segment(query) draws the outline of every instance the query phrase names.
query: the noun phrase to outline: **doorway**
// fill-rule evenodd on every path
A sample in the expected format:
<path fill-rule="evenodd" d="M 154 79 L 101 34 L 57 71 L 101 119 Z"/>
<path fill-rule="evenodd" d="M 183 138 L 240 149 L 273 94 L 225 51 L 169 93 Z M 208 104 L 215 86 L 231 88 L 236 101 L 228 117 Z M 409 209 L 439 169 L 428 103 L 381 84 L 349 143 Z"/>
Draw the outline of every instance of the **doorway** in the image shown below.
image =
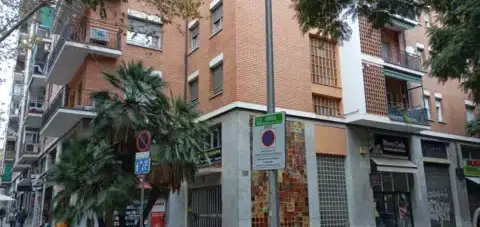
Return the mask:
<path fill-rule="evenodd" d="M 374 192 L 375 217 L 376 227 L 413 227 L 413 220 L 411 204 L 410 194 L 405 192 Z"/>

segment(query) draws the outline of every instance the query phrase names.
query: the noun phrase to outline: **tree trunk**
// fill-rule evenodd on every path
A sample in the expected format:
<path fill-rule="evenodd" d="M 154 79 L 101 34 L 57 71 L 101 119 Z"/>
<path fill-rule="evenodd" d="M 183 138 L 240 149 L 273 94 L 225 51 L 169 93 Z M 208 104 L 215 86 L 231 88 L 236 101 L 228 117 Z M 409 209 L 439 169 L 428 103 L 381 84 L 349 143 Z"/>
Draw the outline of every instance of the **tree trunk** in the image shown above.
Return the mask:
<path fill-rule="evenodd" d="M 110 210 L 106 212 L 105 215 L 104 222 L 105 220 L 105 227 L 114 227 L 114 212 Z"/>

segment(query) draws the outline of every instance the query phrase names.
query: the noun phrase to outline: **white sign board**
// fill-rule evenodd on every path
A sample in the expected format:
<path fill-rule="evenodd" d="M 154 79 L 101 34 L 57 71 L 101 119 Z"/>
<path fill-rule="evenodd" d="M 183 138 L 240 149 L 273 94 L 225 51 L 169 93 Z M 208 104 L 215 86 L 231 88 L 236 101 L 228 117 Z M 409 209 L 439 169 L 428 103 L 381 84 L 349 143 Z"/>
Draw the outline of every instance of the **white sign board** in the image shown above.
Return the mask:
<path fill-rule="evenodd" d="M 278 113 L 263 115 L 255 118 L 253 124 L 253 156 L 252 154 L 253 161 L 252 170 L 269 170 L 284 169 L 285 167 L 286 146 L 285 139 L 286 135 L 285 120 L 285 112 L 280 112 Z"/>

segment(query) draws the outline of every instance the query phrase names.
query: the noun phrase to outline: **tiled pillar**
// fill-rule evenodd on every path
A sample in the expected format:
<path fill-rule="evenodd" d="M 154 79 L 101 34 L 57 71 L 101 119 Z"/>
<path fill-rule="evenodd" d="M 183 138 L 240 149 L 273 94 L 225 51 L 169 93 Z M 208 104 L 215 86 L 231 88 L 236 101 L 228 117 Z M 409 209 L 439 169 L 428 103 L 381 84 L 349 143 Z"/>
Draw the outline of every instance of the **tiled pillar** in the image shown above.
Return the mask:
<path fill-rule="evenodd" d="M 314 123 L 309 122 L 305 124 L 305 142 L 306 158 L 307 174 L 309 206 L 309 210 L 310 226 L 320 226 L 320 217 L 319 198 L 317 164 L 317 159 L 315 151 L 315 142 Z"/>
<path fill-rule="evenodd" d="M 367 150 L 367 154 L 360 154 L 360 147 L 368 147 L 368 132 L 365 128 L 350 126 L 346 128 L 347 153 L 345 166 L 347 189 L 347 194 L 350 226 L 375 227 L 374 202 L 372 189 L 370 186 L 370 180 L 369 175 L 371 170 L 370 167 L 370 157 Z"/>
<path fill-rule="evenodd" d="M 452 189 L 452 195 L 454 204 L 455 212 L 455 217 L 457 226 L 468 227 L 472 227 L 472 219 L 470 215 L 470 211 L 468 199 L 468 194 L 467 190 L 466 179 L 458 179 L 455 168 L 462 168 L 464 163 L 461 156 L 461 145 L 453 141 L 447 148 L 448 153 L 450 162 L 450 177 Z"/>
<path fill-rule="evenodd" d="M 414 226 L 430 226 L 430 220 L 428 204 L 428 198 L 426 182 L 424 168 L 424 163 L 421 145 L 421 138 L 417 136 L 412 136 L 410 146 L 410 151 L 411 161 L 418 166 L 417 172 L 414 176 L 414 186 L 411 194 L 412 204 L 412 209 L 414 221 Z"/>

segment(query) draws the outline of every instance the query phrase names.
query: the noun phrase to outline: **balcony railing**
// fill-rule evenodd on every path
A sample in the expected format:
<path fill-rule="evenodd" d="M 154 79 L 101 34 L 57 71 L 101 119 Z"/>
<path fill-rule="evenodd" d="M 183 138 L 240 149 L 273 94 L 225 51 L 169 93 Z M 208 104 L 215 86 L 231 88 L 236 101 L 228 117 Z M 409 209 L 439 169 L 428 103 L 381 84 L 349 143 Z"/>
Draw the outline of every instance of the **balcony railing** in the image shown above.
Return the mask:
<path fill-rule="evenodd" d="M 64 87 L 57 95 L 50 105 L 48 107 L 43 116 L 42 121 L 42 125 L 45 125 L 53 115 L 59 108 L 65 108 L 81 110 L 88 110 L 90 111 L 94 109 L 94 105 L 90 99 L 90 95 L 95 91 L 83 89 L 69 89 Z"/>
<path fill-rule="evenodd" d="M 404 122 L 409 124 L 428 125 L 428 123 L 427 110 L 421 106 L 410 107 L 402 104 L 390 102 L 389 104 L 388 102 L 388 114 L 390 119 L 394 121 Z"/>
<path fill-rule="evenodd" d="M 382 52 L 381 52 L 383 60 L 388 63 L 400 66 L 410 69 L 418 71 L 421 71 L 422 69 L 421 59 L 420 56 L 416 55 L 390 48 L 386 47 L 382 47 Z"/>
<path fill-rule="evenodd" d="M 118 27 L 107 24 L 106 23 L 94 20 L 73 20 L 69 22 L 64 24 L 59 39 L 56 44 L 53 50 L 48 59 L 47 64 L 47 68 L 46 72 L 49 73 L 52 68 L 52 64 L 54 63 L 66 41 L 70 41 L 92 45 L 100 46 L 109 48 L 114 49 L 121 49 L 121 44 L 122 30 Z"/>

